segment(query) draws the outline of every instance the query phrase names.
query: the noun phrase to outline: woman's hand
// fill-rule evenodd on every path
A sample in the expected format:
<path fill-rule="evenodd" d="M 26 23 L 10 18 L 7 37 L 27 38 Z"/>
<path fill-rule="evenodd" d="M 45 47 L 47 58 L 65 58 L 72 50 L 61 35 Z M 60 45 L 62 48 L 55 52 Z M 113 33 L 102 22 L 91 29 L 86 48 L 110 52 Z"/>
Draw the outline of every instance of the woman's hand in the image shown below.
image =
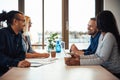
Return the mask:
<path fill-rule="evenodd" d="M 46 53 L 26 53 L 26 58 L 47 58 L 51 55 L 50 54 Z"/>
<path fill-rule="evenodd" d="M 51 55 L 47 53 L 42 53 L 41 56 L 47 58 Z"/>
<path fill-rule="evenodd" d="M 65 57 L 65 64 L 69 66 L 81 65 L 80 64 L 80 56 L 75 54 L 70 55 L 73 57 Z"/>

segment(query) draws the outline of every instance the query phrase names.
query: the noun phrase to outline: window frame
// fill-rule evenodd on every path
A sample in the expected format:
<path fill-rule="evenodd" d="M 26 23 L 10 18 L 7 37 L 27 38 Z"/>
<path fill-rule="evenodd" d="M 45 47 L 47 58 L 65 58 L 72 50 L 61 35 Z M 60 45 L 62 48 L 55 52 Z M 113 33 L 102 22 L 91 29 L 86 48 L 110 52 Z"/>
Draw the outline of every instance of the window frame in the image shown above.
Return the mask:
<path fill-rule="evenodd" d="M 66 47 L 65 45 L 65 49 L 68 49 L 69 47 L 69 24 L 68 26 L 69 20 L 69 16 L 68 18 L 69 12 L 68 14 L 69 6 L 68 8 L 69 4 L 69 0 L 62 0 L 62 39 L 65 43 Z M 104 6 L 103 7 L 103 2 L 105 1 L 102 0 L 95 0 L 95 16 L 100 12 L 102 11 Z M 45 48 L 44 39 L 44 0 L 42 0 L 43 7 L 42 12 L 42 17 L 43 15 L 42 20 L 43 20 L 42 25 L 42 45 L 34 45 L 37 46 L 42 46 L 42 50 L 43 49 Z M 25 3 L 24 5 L 25 1 L 26 0 L 18 0 L 18 8 L 20 12 L 21 10 L 24 14 L 25 10 L 24 12 L 25 8 Z"/>

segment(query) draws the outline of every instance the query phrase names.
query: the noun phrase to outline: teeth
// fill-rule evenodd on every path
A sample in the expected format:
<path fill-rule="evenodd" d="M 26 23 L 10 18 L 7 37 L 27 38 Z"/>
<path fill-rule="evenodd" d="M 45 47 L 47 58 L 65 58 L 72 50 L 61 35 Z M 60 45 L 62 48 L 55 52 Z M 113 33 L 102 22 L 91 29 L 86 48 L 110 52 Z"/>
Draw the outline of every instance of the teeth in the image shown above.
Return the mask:
<path fill-rule="evenodd" d="M 92 29 L 94 28 L 89 28 Z"/>

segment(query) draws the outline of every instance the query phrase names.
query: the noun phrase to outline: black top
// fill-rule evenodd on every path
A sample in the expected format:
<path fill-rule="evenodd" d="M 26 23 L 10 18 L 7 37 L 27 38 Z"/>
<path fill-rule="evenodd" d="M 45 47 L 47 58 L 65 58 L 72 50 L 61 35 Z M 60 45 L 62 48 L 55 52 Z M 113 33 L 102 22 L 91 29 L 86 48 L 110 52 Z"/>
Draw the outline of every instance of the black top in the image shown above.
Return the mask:
<path fill-rule="evenodd" d="M 0 29 L 0 76 L 4 73 L 9 70 L 9 67 L 16 66 L 18 65 L 18 62 L 25 59 L 25 51 L 22 44 L 22 37 L 21 33 L 19 33 L 16 35 L 12 29 L 11 27 L 6 27 L 8 28 L 4 28 Z"/>

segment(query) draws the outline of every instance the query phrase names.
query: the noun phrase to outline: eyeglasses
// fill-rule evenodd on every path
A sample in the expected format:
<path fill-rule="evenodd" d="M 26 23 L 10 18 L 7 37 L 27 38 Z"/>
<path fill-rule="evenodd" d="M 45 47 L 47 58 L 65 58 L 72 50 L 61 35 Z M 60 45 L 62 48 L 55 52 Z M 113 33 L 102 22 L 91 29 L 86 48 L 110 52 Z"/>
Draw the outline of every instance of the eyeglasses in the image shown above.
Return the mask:
<path fill-rule="evenodd" d="M 32 22 L 29 22 L 29 24 L 32 24 Z"/>
<path fill-rule="evenodd" d="M 23 19 L 15 18 L 20 21 L 25 22 L 25 20 Z"/>
<path fill-rule="evenodd" d="M 88 23 L 88 27 L 95 27 L 97 25 L 89 25 Z"/>

